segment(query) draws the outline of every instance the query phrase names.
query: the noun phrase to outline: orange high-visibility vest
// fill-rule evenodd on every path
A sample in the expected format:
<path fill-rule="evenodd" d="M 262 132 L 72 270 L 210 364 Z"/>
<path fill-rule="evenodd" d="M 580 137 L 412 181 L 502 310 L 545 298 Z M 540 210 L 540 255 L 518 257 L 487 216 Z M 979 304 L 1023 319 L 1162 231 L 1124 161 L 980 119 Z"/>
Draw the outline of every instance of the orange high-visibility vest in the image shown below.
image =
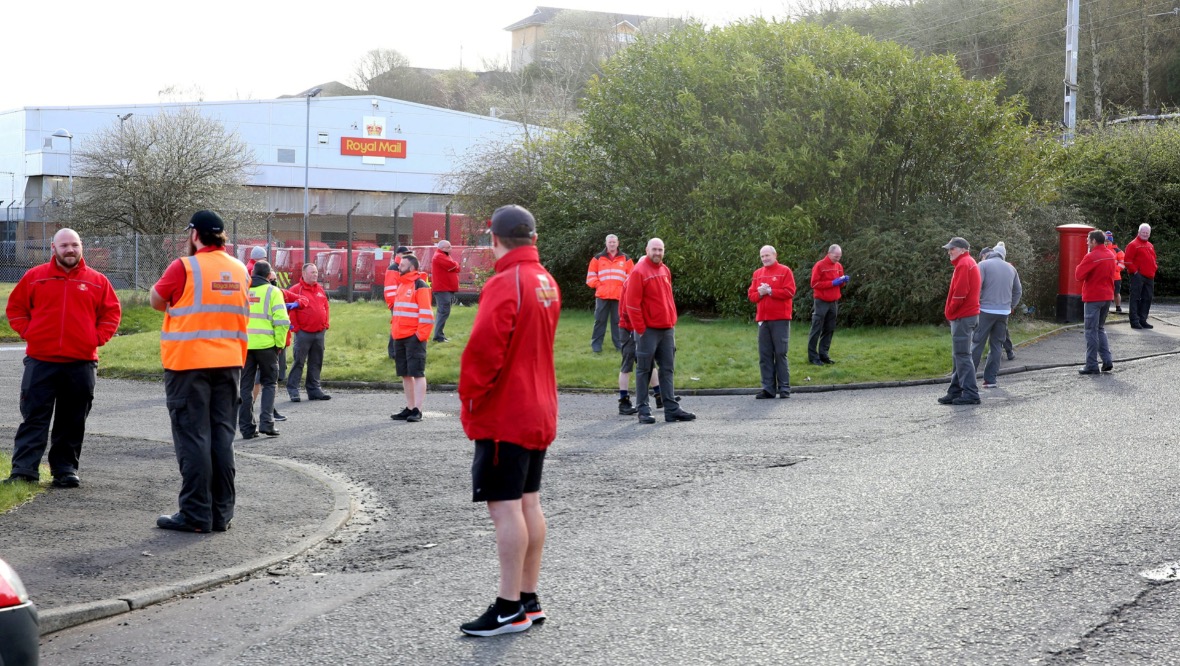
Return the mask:
<path fill-rule="evenodd" d="M 222 251 L 200 253 L 180 259 L 186 270 L 185 288 L 177 303 L 167 308 L 161 334 L 161 357 L 164 368 L 175 371 L 243 366 L 247 355 L 249 310 L 248 299 L 249 279 L 241 262 Z"/>

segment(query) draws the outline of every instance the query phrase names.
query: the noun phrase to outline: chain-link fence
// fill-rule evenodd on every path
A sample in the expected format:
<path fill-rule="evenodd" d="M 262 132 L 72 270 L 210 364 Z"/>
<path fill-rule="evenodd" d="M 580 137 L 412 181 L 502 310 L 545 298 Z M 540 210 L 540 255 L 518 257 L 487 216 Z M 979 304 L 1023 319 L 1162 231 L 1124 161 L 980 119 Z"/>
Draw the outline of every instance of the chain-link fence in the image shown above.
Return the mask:
<path fill-rule="evenodd" d="M 83 237 L 83 256 L 88 266 L 103 273 L 117 289 L 148 289 L 159 279 L 168 265 L 176 258 L 188 254 L 187 237 L 182 234 L 166 236 L 151 236 L 136 234 L 131 236 Z M 52 253 L 50 238 L 21 241 L 7 241 L 0 243 L 0 282 L 17 282 L 29 268 L 48 261 Z M 230 248 L 243 261 L 247 260 L 251 245 L 244 244 Z M 254 240 L 262 244 L 266 240 Z"/>

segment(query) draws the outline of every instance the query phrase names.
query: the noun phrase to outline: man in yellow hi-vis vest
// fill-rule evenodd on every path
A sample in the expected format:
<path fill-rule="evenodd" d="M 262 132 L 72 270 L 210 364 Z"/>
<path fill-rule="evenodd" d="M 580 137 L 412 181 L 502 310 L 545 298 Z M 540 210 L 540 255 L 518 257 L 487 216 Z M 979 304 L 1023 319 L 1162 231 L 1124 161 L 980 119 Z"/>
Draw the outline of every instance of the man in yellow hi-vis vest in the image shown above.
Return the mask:
<path fill-rule="evenodd" d="M 182 482 L 178 513 L 157 518 L 159 528 L 192 532 L 224 531 L 229 529 L 235 506 L 235 472 L 233 444 L 240 375 L 247 354 L 248 294 L 249 279 L 243 264 L 223 250 L 227 240 L 223 218 L 211 211 L 197 211 L 189 221 L 189 256 L 174 260 L 150 292 L 151 307 L 165 313 L 161 334 L 161 357 L 165 372 L 166 400 Z"/>
<path fill-rule="evenodd" d="M 278 372 L 278 353 L 283 349 L 290 323 L 282 292 L 278 287 L 271 285 L 268 279 L 272 269 L 268 262 L 260 260 L 254 266 L 249 293 L 250 320 L 248 330 L 248 351 L 240 382 L 240 393 L 241 403 L 239 408 L 238 425 L 244 439 L 254 439 L 261 433 L 273 437 L 280 434 L 275 428 L 273 411 Z M 259 420 L 255 420 L 253 412 L 253 393 L 256 375 L 262 388 Z"/>

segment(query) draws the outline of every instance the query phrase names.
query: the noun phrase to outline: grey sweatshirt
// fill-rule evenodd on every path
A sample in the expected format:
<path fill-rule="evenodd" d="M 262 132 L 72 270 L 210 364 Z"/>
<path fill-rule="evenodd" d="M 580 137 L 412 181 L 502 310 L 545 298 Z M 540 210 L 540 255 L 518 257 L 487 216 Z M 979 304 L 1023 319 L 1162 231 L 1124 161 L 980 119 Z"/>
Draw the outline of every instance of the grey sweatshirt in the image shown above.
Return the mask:
<path fill-rule="evenodd" d="M 979 264 L 981 280 L 980 310 L 992 314 L 1010 314 L 1020 301 L 1022 294 L 1022 286 L 1016 269 L 1004 260 L 1004 252 L 995 252 Z"/>

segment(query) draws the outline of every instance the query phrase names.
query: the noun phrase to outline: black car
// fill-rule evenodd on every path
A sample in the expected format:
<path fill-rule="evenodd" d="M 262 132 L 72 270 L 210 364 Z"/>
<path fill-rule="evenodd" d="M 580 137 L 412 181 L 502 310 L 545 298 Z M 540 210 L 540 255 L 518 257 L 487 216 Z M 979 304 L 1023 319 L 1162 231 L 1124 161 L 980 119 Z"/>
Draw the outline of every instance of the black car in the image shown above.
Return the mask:
<path fill-rule="evenodd" d="M 4 560 L 0 559 L 0 639 L 0 666 L 36 666 L 39 662 L 39 625 L 37 613 L 20 579 L 15 572 Z"/>

